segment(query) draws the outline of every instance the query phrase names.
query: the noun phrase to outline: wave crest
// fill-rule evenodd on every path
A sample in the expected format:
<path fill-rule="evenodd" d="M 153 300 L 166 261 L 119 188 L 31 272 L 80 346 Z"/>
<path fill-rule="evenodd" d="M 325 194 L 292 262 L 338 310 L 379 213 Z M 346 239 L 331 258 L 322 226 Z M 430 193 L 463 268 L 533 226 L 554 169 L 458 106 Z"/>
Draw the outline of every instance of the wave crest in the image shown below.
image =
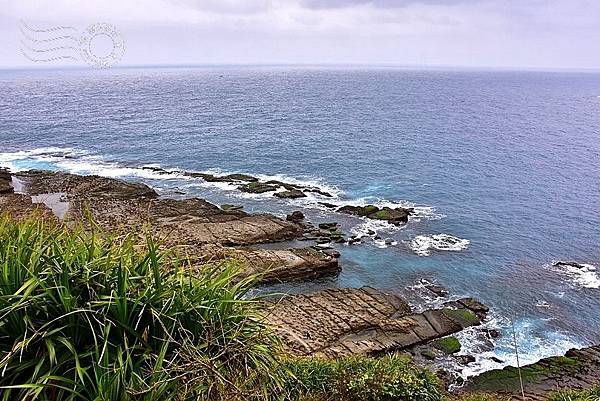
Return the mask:
<path fill-rule="evenodd" d="M 424 235 L 419 235 L 412 240 L 410 244 L 412 250 L 419 255 L 424 256 L 429 256 L 432 250 L 455 251 L 459 251 L 468 248 L 470 242 L 469 240 L 442 233 L 443 234 L 435 234 L 430 236 Z"/>

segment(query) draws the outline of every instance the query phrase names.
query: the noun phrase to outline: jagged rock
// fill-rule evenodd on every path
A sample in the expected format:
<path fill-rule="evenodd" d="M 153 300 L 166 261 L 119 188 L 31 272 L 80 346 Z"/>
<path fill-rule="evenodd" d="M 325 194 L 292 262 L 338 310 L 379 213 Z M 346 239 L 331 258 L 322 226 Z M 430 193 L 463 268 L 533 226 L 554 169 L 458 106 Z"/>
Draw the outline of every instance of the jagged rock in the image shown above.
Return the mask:
<path fill-rule="evenodd" d="M 270 283 L 286 281 L 298 281 L 334 275 L 340 272 L 340 267 L 335 256 L 325 251 L 321 251 L 308 248 L 300 248 L 277 250 L 223 247 L 214 245 L 188 250 L 192 252 L 199 263 L 211 262 L 227 259 L 234 259 L 242 263 L 244 268 L 240 277 L 256 274 L 261 274 L 260 280 L 263 283 Z"/>
<path fill-rule="evenodd" d="M 4 168 L 0 168 L 0 180 L 10 181 L 11 179 L 11 174 L 8 169 Z"/>
<path fill-rule="evenodd" d="M 6 169 L 0 168 L 0 194 L 7 194 L 12 193 L 14 192 L 14 188 L 13 188 L 11 183 L 12 179 L 10 172 Z"/>
<path fill-rule="evenodd" d="M 555 267 L 574 267 L 580 269 L 586 269 L 589 268 L 585 265 L 577 262 L 571 261 L 558 261 L 551 264 Z"/>
<path fill-rule="evenodd" d="M 406 223 L 408 220 L 409 215 L 413 214 L 414 208 L 396 208 L 394 209 L 387 207 L 380 208 L 374 205 L 356 206 L 346 205 L 337 209 L 338 212 L 370 218 L 370 219 L 383 220 L 395 225 Z"/>
<path fill-rule="evenodd" d="M 373 205 L 359 206 L 355 206 L 347 205 L 341 207 L 337 209 L 338 212 L 348 214 L 366 217 L 367 216 L 380 210 L 378 207 Z"/>
<path fill-rule="evenodd" d="M 334 196 L 330 193 L 318 188 L 308 187 L 304 189 L 306 190 L 304 191 L 310 192 L 317 193 L 321 195 L 330 198 Z"/>
<path fill-rule="evenodd" d="M 137 231 L 141 235 L 149 229 L 155 237 L 164 240 L 164 245 L 176 247 L 198 263 L 208 260 L 206 255 L 234 255 L 253 262 L 245 264 L 248 273 L 261 273 L 264 281 L 275 281 L 294 280 L 336 274 L 340 269 L 337 259 L 331 255 L 309 248 L 292 250 L 271 250 L 253 249 L 235 250 L 230 246 L 251 245 L 261 243 L 283 241 L 301 237 L 305 230 L 304 226 L 266 214 L 248 214 L 238 208 L 221 208 L 202 199 L 195 198 L 181 199 L 168 199 L 158 198 L 156 192 L 142 184 L 134 184 L 115 179 L 92 176 L 81 176 L 64 173 L 35 172 L 19 173 L 18 178 L 23 182 L 26 195 L 16 198 L 1 196 L 0 211 L 14 209 L 17 204 L 23 206 L 18 209 L 24 213 L 33 211 L 30 194 L 62 193 L 69 201 L 69 209 L 64 217 L 66 222 L 86 221 L 88 213 L 104 228 L 115 233 Z"/>
<path fill-rule="evenodd" d="M 470 355 L 455 355 L 454 357 L 459 363 L 463 365 L 467 365 L 476 361 L 476 359 L 474 356 Z"/>
<path fill-rule="evenodd" d="M 385 220 L 393 224 L 397 224 L 404 223 L 408 222 L 408 217 L 411 212 L 409 209 L 401 209 L 403 208 L 392 209 L 388 207 L 383 208 L 373 213 L 368 214 L 367 217 L 372 219 L 381 220 Z"/>
<path fill-rule="evenodd" d="M 421 282 L 425 288 L 431 292 L 435 295 L 440 298 L 442 298 L 448 295 L 448 291 L 446 289 L 439 285 L 430 282 L 425 280 L 422 280 Z"/>
<path fill-rule="evenodd" d="M 294 223 L 298 223 L 302 222 L 305 218 L 304 214 L 300 211 L 293 211 L 291 214 L 286 216 L 286 220 Z"/>
<path fill-rule="evenodd" d="M 250 183 L 239 186 L 238 189 L 244 192 L 251 193 L 259 194 L 263 193 L 276 191 L 278 188 L 277 186 L 271 185 L 264 183 L 254 182 L 250 182 Z"/>
<path fill-rule="evenodd" d="M 306 197 L 306 194 L 300 190 L 296 189 L 291 189 L 293 190 L 288 190 L 274 193 L 274 196 L 281 198 L 294 199 L 299 198 Z"/>
<path fill-rule="evenodd" d="M 333 249 L 326 249 L 322 252 L 336 259 L 340 257 L 341 255 L 337 250 Z"/>
<path fill-rule="evenodd" d="M 600 383 L 600 345 L 579 349 L 571 349 L 563 356 L 545 358 L 534 364 L 521 367 L 520 372 L 526 399 L 531 400 L 546 400 L 549 394 L 563 388 L 580 389 L 586 389 Z M 504 369 L 490 370 L 470 379 L 463 389 L 464 392 L 493 392 L 518 397 L 522 396 L 519 377 L 519 370 L 515 367 L 505 367 Z"/>
<path fill-rule="evenodd" d="M 483 329 L 482 331 L 487 337 L 492 339 L 499 338 L 503 335 L 502 334 L 500 330 L 494 329 Z"/>
<path fill-rule="evenodd" d="M 328 208 L 332 209 L 337 207 L 337 205 L 331 203 L 323 202 L 319 202 L 317 203 Z"/>
<path fill-rule="evenodd" d="M 264 182 L 264 184 L 274 186 L 278 188 L 281 187 L 289 191 L 302 189 L 304 187 L 300 185 L 291 184 L 276 180 L 269 180 Z"/>
<path fill-rule="evenodd" d="M 259 181 L 259 179 L 253 176 L 247 174 L 235 173 L 236 174 L 231 174 L 219 177 L 220 179 L 230 181 L 238 181 L 255 182 Z"/>
<path fill-rule="evenodd" d="M 152 171 L 161 174 L 168 174 L 169 172 L 162 168 L 153 166 L 142 166 L 141 169 L 146 170 Z"/>
<path fill-rule="evenodd" d="M 402 298 L 367 287 L 359 289 L 330 289 L 307 295 L 294 295 L 286 297 L 269 310 L 267 321 L 281 337 L 287 351 L 293 355 L 315 355 L 327 357 L 337 357 L 355 354 L 366 354 L 373 355 L 407 349 L 454 333 L 479 322 L 466 319 L 462 316 L 468 314 L 476 319 L 475 313 L 467 309 L 436 309 L 417 314 L 413 313 L 407 303 Z"/>

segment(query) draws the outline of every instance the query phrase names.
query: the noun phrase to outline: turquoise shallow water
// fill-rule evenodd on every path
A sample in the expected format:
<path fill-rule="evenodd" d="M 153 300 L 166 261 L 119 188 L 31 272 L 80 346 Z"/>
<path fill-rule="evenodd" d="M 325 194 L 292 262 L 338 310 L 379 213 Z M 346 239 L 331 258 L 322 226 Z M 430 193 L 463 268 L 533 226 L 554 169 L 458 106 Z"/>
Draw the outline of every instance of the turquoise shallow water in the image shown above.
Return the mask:
<path fill-rule="evenodd" d="M 363 232 L 372 227 L 396 243 L 388 247 L 369 241 L 357 247 L 341 247 L 344 271 L 337 278 L 289 287 L 284 290 L 307 291 L 326 286 L 370 286 L 419 294 L 418 279 L 425 278 L 448 287 L 452 296 L 474 295 L 493 308 L 490 326 L 507 330 L 509 319 L 515 320 L 526 361 L 566 351 L 568 347 L 600 342 L 600 279 L 593 266 L 600 266 L 600 73 L 466 71 L 338 68 L 217 67 L 212 68 L 77 70 L 0 71 L 0 164 L 16 169 L 43 168 L 100 174 L 147 182 L 171 197 L 176 189 L 220 203 L 244 203 L 247 209 L 283 214 L 301 208 L 314 220 L 341 220 L 346 231 Z M 317 183 L 335 193 L 334 203 L 413 204 L 419 212 L 402 230 L 332 214 L 317 206 L 318 198 L 286 202 L 269 196 L 248 197 L 225 186 L 214 186 L 174 175 L 160 176 L 139 168 L 147 164 L 198 171 L 243 172 Z M 453 251 L 428 249 L 438 233 L 466 240 Z M 548 266 L 555 260 L 573 260 L 591 265 L 588 271 L 565 272 Z M 511 346 L 507 335 L 482 356 L 496 355 L 511 363 Z M 495 365 L 483 357 L 471 370 Z M 475 340 L 467 340 L 474 351 L 483 346 Z"/>

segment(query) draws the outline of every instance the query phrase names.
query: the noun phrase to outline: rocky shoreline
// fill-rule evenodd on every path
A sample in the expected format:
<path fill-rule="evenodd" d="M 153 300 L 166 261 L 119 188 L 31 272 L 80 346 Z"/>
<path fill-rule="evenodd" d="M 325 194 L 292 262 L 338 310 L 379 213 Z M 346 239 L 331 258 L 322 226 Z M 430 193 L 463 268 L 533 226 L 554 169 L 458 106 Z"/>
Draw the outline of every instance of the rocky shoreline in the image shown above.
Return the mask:
<path fill-rule="evenodd" d="M 240 261 L 243 276 L 259 274 L 263 283 L 280 283 L 334 276 L 341 271 L 340 253 L 328 244 L 334 243 L 357 244 L 362 240 L 359 236 L 346 237 L 335 221 L 312 225 L 300 211 L 290 211 L 285 219 L 262 213 L 247 214 L 242 208 L 231 205 L 218 206 L 199 198 L 174 199 L 162 197 L 152 188 L 144 184 L 97 176 L 82 176 L 62 172 L 32 171 L 13 173 L 0 169 L 0 213 L 9 213 L 19 219 L 36 211 L 41 218 L 59 220 L 66 224 L 88 221 L 89 216 L 105 229 L 114 233 L 148 232 L 180 251 L 194 264 L 233 259 Z M 284 347 L 291 355 L 333 358 L 359 354 L 375 356 L 392 352 L 411 353 L 416 361 L 431 361 L 443 355 L 452 355 L 460 349 L 460 343 L 452 335 L 468 327 L 481 325 L 489 309 L 475 299 L 465 298 L 445 302 L 441 306 L 416 313 L 401 296 L 366 287 L 357 289 L 337 288 L 306 294 L 291 295 L 264 303 L 265 320 L 281 337 Z M 583 388 L 600 377 L 590 366 L 600 366 L 600 348 L 593 347 L 580 351 L 571 350 L 563 361 L 574 359 L 577 363 L 559 364 L 544 360 L 531 368 L 536 380 L 527 383 L 532 399 L 540 399 L 554 383 Z M 256 177 L 243 174 L 220 176 L 202 173 L 188 173 L 208 181 L 228 182 L 237 185 L 240 192 L 271 193 L 278 197 L 289 198 L 303 197 L 310 191 L 326 197 L 330 194 L 319 188 L 274 181 L 262 181 Z M 340 213 L 386 221 L 395 225 L 405 224 L 413 212 L 411 208 L 381 208 L 371 205 L 359 206 L 322 204 Z M 492 370 L 474 378 L 464 387 L 465 391 L 490 391 L 517 395 L 513 369 L 508 367 L 500 373 Z M 300 248 L 262 249 L 259 244 L 284 243 L 291 240 L 315 243 Z M 448 295 L 445 289 L 430 283 L 428 289 L 438 297 Z"/>
<path fill-rule="evenodd" d="M 524 391 L 526 399 L 536 401 L 546 400 L 549 394 L 563 388 L 578 389 L 587 389 L 600 384 L 600 345 L 590 347 L 570 350 L 563 356 L 544 358 L 536 363 L 524 366 L 520 370 Z M 503 394 L 516 399 L 522 398 L 519 376 L 519 369 L 512 367 L 487 371 L 471 379 L 469 383 L 460 391 L 465 392 L 489 392 Z"/>

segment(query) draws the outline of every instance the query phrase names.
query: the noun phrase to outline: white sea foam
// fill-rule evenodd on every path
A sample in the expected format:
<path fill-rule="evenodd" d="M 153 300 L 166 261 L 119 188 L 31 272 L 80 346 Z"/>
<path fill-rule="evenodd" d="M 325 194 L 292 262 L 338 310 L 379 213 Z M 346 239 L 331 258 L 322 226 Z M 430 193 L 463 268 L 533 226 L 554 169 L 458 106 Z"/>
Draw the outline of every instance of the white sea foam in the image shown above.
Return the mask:
<path fill-rule="evenodd" d="M 414 284 L 406 287 L 407 290 L 411 292 L 411 296 L 409 298 L 409 303 L 413 311 L 417 313 L 421 313 L 427 310 L 436 309 L 443 307 L 443 304 L 451 300 L 449 296 L 438 296 L 431 291 L 428 287 L 435 283 L 427 279 L 421 278 Z"/>
<path fill-rule="evenodd" d="M 25 160 L 30 159 L 48 161 L 66 157 L 72 157 L 83 153 L 70 148 L 48 147 L 43 147 L 30 150 L 0 153 L 0 167 L 12 168 L 10 169 L 14 171 L 20 170 L 14 165 L 15 161 Z"/>
<path fill-rule="evenodd" d="M 44 163 L 49 164 L 54 170 L 60 170 L 76 174 L 93 174 L 112 178 L 131 177 L 135 177 L 147 179 L 158 179 L 162 180 L 173 179 L 187 179 L 184 175 L 176 171 L 159 172 L 144 168 L 130 167 L 124 166 L 118 163 L 105 161 L 102 157 L 95 155 L 91 155 L 87 152 L 70 148 L 62 148 L 50 147 L 48 148 L 38 148 L 33 150 L 12 152 L 0 153 L 0 166 L 7 167 L 16 172 L 33 168 L 37 168 L 39 163 Z"/>
<path fill-rule="evenodd" d="M 482 326 L 468 328 L 454 335 L 461 341 L 462 348 L 458 355 L 472 355 L 477 359 L 462 368 L 459 374 L 463 379 L 479 374 L 492 369 L 500 369 L 506 366 L 517 366 L 514 344 L 510 327 L 510 321 L 491 312 L 489 317 Z M 535 323 L 531 320 L 526 319 L 515 322 L 515 329 L 519 354 L 519 361 L 521 366 L 533 363 L 550 356 L 562 355 L 571 348 L 579 348 L 585 345 L 574 340 L 563 333 L 546 331 L 542 335 L 536 330 Z M 505 333 L 502 337 L 495 339 L 482 335 L 482 329 L 500 330 Z"/>
<path fill-rule="evenodd" d="M 398 226 L 390 224 L 385 221 L 381 220 L 375 220 L 364 217 L 360 218 L 361 222 L 355 226 L 350 229 L 351 234 L 363 236 L 375 235 L 371 233 L 379 233 L 384 232 L 388 234 L 392 234 L 401 230 L 406 226 L 402 225 Z"/>
<path fill-rule="evenodd" d="M 435 234 L 430 236 L 424 235 L 419 235 L 412 240 L 410 244 L 412 250 L 419 255 L 424 256 L 429 256 L 432 250 L 457 251 L 466 249 L 471 244 L 469 240 L 442 233 L 443 234 Z"/>
<path fill-rule="evenodd" d="M 600 278 L 598 274 L 596 266 L 589 264 L 579 263 L 575 264 L 571 264 L 567 262 L 556 265 L 556 261 L 546 266 L 546 267 L 568 278 L 571 283 L 579 287 L 594 289 L 600 289 Z"/>
<path fill-rule="evenodd" d="M 127 166 L 116 162 L 108 161 L 103 157 L 84 151 L 66 147 L 45 147 L 24 151 L 0 153 L 0 166 L 9 168 L 14 172 L 36 168 L 58 170 L 85 175 L 91 174 L 114 178 L 136 178 L 144 180 L 178 180 L 187 182 L 182 187 L 202 189 L 215 189 L 228 192 L 231 196 L 243 199 L 264 200 L 273 200 L 273 192 L 258 194 L 242 192 L 238 188 L 241 183 L 229 182 L 211 182 L 192 177 L 177 169 L 163 169 L 156 163 L 142 165 L 138 167 Z M 361 206 L 371 204 L 381 208 L 385 207 L 396 208 L 414 208 L 414 213 L 409 217 L 409 221 L 434 220 L 446 217 L 429 206 L 418 206 L 406 201 L 395 202 L 384 199 L 369 197 L 354 199 L 343 199 L 344 192 L 335 186 L 326 183 L 315 177 L 304 177 L 298 178 L 280 174 L 252 174 L 263 182 L 272 180 L 320 190 L 329 193 L 331 198 L 317 192 L 305 191 L 306 197 L 295 199 L 288 199 L 284 201 L 300 207 L 317 209 L 329 213 L 335 209 L 319 204 L 325 202 L 333 204 L 336 208 L 344 205 Z M 363 221 L 351 230 L 354 234 L 363 235 L 369 231 L 393 233 L 403 228 L 386 222 L 363 218 L 358 218 Z M 210 169 L 196 172 L 217 175 L 223 175 L 246 172 Z M 377 246 L 387 247 L 386 243 Z M 281 187 L 278 191 L 286 190 Z"/>

